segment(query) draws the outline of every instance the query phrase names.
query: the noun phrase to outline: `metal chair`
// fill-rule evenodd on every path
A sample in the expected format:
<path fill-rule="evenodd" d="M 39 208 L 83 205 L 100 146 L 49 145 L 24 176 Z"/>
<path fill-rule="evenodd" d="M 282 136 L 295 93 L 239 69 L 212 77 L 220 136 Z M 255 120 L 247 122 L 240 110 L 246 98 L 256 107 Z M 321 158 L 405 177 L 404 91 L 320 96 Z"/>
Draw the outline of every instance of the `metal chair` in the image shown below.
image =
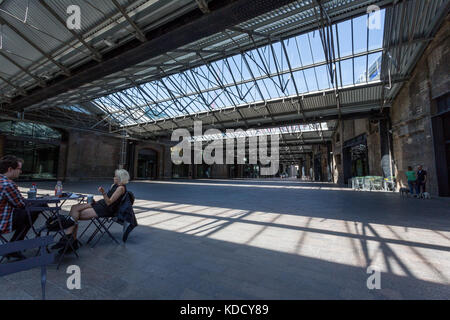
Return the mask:
<path fill-rule="evenodd" d="M 46 231 L 46 236 L 50 235 L 50 233 L 54 233 L 53 236 L 60 235 L 61 237 L 65 236 L 64 229 L 62 225 L 61 216 L 59 213 L 61 211 L 60 200 L 56 199 L 51 200 L 34 200 L 34 205 L 26 208 L 29 213 L 35 211 L 46 211 L 48 215 L 45 215 L 46 221 L 48 221 L 51 219 L 56 219 L 59 227 L 57 230 L 49 230 L 47 224 L 46 224 L 41 228 L 37 232 L 34 227 L 32 228 L 35 233 L 39 238 L 41 236 L 42 232 Z M 67 242 L 64 247 L 60 256 L 58 260 L 57 268 L 58 270 L 66 253 L 70 247 L 78 259 L 80 257 L 74 247 L 73 243 Z M 42 207 L 43 204 L 50 204 L 48 203 L 55 204 L 55 206 Z M 31 217 L 30 213 L 28 216 Z M 46 249 L 48 252 L 50 250 Z"/>
<path fill-rule="evenodd" d="M 114 223 L 117 223 L 123 226 L 123 241 L 126 241 L 127 236 L 129 233 L 126 228 L 131 224 L 125 221 L 121 221 L 120 212 L 120 208 L 118 213 L 116 213 L 117 217 L 116 216 L 110 217 L 99 217 L 91 219 L 91 221 L 80 236 L 79 238 L 81 238 L 91 225 L 94 225 L 96 228 L 89 238 L 86 243 L 88 243 L 92 241 L 99 232 L 100 235 L 91 247 L 93 248 L 100 240 L 106 233 L 117 245 L 119 242 L 115 237 L 109 230 Z M 133 192 L 127 191 L 121 201 L 120 206 L 124 205 L 128 199 L 131 203 L 131 209 L 135 199 Z M 134 216 L 134 211 L 133 215 L 135 223 L 130 230 L 137 226 L 137 222 Z"/>
<path fill-rule="evenodd" d="M 364 188 L 364 177 L 355 177 L 354 179 L 355 183 L 354 181 L 355 186 L 355 190 L 363 190 Z"/>
<path fill-rule="evenodd" d="M 90 227 L 92 225 L 96 226 L 94 231 L 88 239 L 86 243 L 87 244 L 91 242 L 99 232 L 100 236 L 97 239 L 92 246 L 92 248 L 100 241 L 102 237 L 106 234 L 117 244 L 120 244 L 118 240 L 111 233 L 109 230 L 111 227 L 116 221 L 113 217 L 96 217 L 98 218 L 93 218 L 80 236 L 80 240 L 81 238 Z"/>
<path fill-rule="evenodd" d="M 376 177 L 372 177 L 371 182 L 371 190 L 383 190 L 384 188 L 383 183 L 383 179 L 382 177 L 374 176 Z"/>

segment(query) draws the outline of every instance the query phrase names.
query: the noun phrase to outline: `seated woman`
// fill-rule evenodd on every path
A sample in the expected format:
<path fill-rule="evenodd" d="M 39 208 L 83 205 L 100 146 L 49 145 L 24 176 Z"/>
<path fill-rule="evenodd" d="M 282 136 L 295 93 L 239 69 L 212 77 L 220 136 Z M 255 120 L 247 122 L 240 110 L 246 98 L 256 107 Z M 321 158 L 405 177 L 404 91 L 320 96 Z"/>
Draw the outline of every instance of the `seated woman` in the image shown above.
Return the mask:
<path fill-rule="evenodd" d="M 94 201 L 92 204 L 78 204 L 71 207 L 70 214 L 71 220 L 73 221 L 72 225 L 65 230 L 65 237 L 62 237 L 59 242 L 52 247 L 52 249 L 64 248 L 68 241 L 72 241 L 72 245 L 76 251 L 78 248 L 78 242 L 76 239 L 79 220 L 88 220 L 99 217 L 111 217 L 117 215 L 121 201 L 126 192 L 126 185 L 129 181 L 129 175 L 127 171 L 123 169 L 115 170 L 114 183 L 106 194 L 104 188 L 99 186 L 98 191 L 103 195 L 103 199 L 97 202 Z M 71 247 L 69 247 L 67 251 L 71 251 Z"/>

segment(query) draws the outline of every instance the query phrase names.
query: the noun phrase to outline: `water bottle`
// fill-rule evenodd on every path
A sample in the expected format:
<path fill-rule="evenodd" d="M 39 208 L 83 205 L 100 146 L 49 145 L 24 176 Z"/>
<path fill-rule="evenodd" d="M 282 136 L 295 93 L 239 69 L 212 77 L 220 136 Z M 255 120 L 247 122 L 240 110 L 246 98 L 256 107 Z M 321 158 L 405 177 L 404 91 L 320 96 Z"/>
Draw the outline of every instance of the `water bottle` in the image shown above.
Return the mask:
<path fill-rule="evenodd" d="M 57 183 L 55 187 L 55 196 L 57 197 L 61 197 L 63 192 L 62 186 L 62 182 L 61 181 L 57 181 Z"/>
<path fill-rule="evenodd" d="M 37 190 L 34 184 L 33 184 L 29 191 L 27 192 L 28 198 L 29 199 L 36 199 Z"/>

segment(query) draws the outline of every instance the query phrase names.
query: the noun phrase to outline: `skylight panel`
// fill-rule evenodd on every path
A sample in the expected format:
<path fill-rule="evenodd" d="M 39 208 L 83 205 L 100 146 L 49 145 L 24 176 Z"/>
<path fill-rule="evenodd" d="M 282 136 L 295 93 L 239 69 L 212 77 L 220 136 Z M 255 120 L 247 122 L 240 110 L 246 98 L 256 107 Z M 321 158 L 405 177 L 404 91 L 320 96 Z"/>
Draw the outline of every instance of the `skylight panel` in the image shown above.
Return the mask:
<path fill-rule="evenodd" d="M 355 84 L 362 83 L 366 82 L 366 74 L 367 60 L 367 56 L 364 56 L 360 57 L 354 58 L 354 74 Z"/>
<path fill-rule="evenodd" d="M 352 24 L 351 20 L 347 20 L 337 24 L 337 28 L 339 36 L 339 42 L 340 56 L 343 57 L 352 55 L 353 51 L 352 44 Z"/>
<path fill-rule="evenodd" d="M 364 15 L 353 19 L 353 38 L 354 50 L 354 54 L 356 54 L 367 51 L 367 34 L 369 29 L 368 28 L 368 15 Z"/>
<path fill-rule="evenodd" d="M 369 29 L 369 50 L 372 50 L 381 48 L 383 44 L 384 28 L 385 13 L 385 9 L 379 11 L 380 17 L 380 21 L 376 21 L 375 22 L 380 24 L 374 26 Z"/>
<path fill-rule="evenodd" d="M 133 88 L 111 95 L 100 101 L 103 109 L 123 114 L 133 121 L 127 109 L 140 110 L 140 120 L 166 118 L 190 114 L 248 104 L 250 106 L 256 102 L 287 97 L 330 89 L 334 86 L 334 77 L 330 80 L 329 65 L 324 64 L 325 60 L 323 45 L 319 30 L 311 32 L 277 42 L 220 60 L 156 80 L 139 86 L 143 92 Z M 383 39 L 384 10 L 381 10 L 381 29 L 367 29 L 369 15 L 364 15 L 333 25 L 335 58 L 348 58 L 335 64 L 339 87 L 379 80 L 381 68 L 381 51 Z M 368 56 L 368 50 L 380 51 Z M 237 33 L 233 32 L 229 34 L 237 40 Z M 353 54 L 363 55 L 353 58 Z M 170 70 L 163 66 L 166 73 Z M 208 54 L 201 54 L 205 59 Z M 146 116 L 141 115 L 144 109 Z M 241 38 L 248 36 L 240 34 Z"/>

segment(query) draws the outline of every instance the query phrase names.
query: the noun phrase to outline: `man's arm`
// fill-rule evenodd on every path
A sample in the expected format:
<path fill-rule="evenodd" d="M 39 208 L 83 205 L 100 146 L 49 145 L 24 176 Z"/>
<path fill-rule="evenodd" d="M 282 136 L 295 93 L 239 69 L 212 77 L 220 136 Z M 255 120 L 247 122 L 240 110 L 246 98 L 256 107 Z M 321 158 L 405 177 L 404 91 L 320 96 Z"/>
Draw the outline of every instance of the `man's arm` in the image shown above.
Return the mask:
<path fill-rule="evenodd" d="M 26 207 L 25 206 L 25 200 L 23 197 L 15 184 L 7 184 L 4 189 L 4 193 L 9 202 L 15 207 L 20 208 Z"/>

